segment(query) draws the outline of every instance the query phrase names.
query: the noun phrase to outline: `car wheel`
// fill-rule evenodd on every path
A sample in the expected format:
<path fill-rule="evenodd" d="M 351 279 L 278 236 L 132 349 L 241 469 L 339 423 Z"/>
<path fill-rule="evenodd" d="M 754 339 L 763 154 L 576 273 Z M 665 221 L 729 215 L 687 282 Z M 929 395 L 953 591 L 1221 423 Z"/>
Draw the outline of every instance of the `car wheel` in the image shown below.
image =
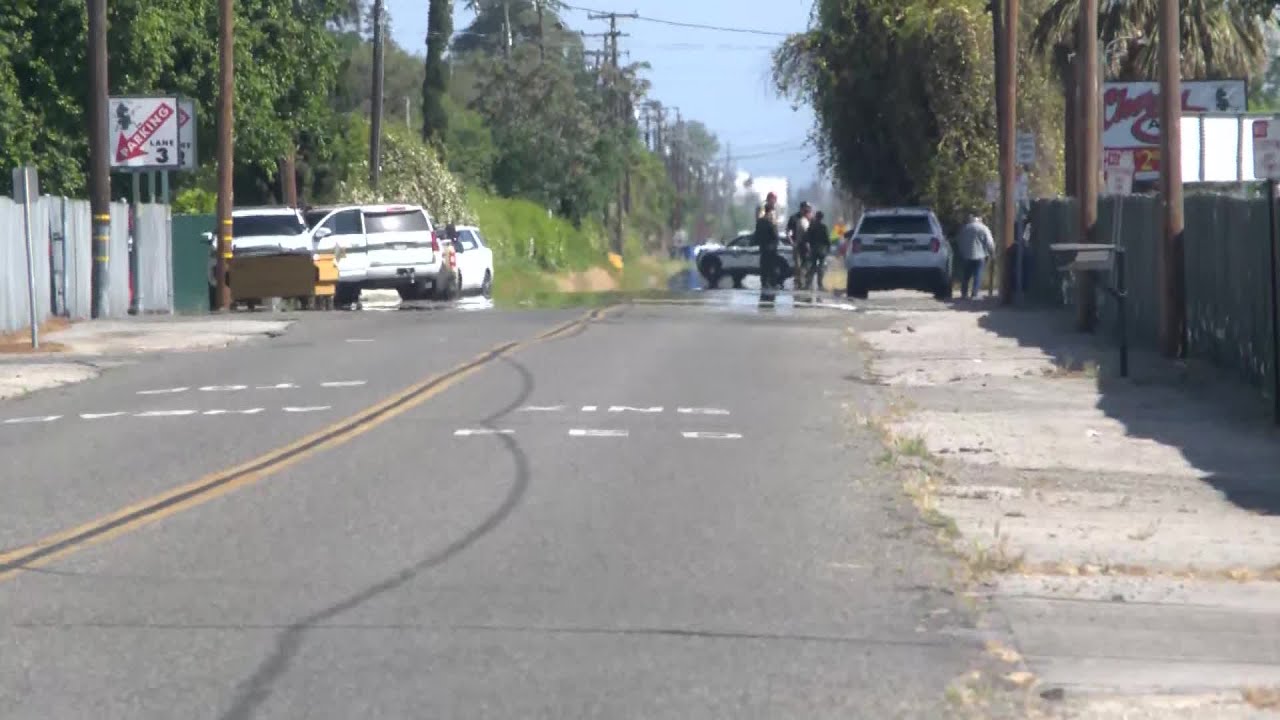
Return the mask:
<path fill-rule="evenodd" d="M 856 276 L 853 270 L 849 270 L 847 274 L 847 285 L 846 294 L 848 298 L 865 299 L 868 297 L 868 291 L 858 283 Z"/>
<path fill-rule="evenodd" d="M 705 259 L 702 263 L 702 273 L 706 281 L 709 288 L 713 289 L 718 287 L 723 273 L 722 264 L 719 258 L 711 256 Z"/>
<path fill-rule="evenodd" d="M 481 291 L 482 296 L 486 298 L 492 298 L 493 282 L 491 272 L 487 269 L 482 282 Z"/>
<path fill-rule="evenodd" d="M 944 273 L 938 278 L 934 294 L 935 299 L 940 300 L 950 300 L 953 296 L 953 284 L 949 273 Z"/>

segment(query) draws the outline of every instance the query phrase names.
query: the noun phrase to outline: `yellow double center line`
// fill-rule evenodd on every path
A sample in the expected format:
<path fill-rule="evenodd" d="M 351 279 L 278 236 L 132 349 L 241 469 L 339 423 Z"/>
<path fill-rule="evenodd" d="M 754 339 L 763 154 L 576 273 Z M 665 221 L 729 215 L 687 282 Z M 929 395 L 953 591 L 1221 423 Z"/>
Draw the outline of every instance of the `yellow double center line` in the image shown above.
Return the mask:
<path fill-rule="evenodd" d="M 308 457 L 343 444 L 424 403 L 497 359 L 530 345 L 560 337 L 579 329 L 609 312 L 611 308 L 602 308 L 551 329 L 530 340 L 508 342 L 497 346 L 443 373 L 423 380 L 342 421 L 234 467 L 207 475 L 193 482 L 146 499 L 71 529 L 48 536 L 28 545 L 0 554 L 0 581 L 46 564 L 83 548 L 101 543 L 257 482 Z"/>

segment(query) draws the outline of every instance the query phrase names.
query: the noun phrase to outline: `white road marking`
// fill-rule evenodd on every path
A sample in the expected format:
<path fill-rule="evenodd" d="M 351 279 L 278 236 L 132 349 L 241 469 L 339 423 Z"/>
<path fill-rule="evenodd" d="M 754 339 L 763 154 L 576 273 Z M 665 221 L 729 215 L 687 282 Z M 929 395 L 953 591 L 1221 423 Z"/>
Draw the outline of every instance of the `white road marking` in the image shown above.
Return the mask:
<path fill-rule="evenodd" d="M 274 385 L 258 386 L 254 389 L 261 390 L 269 390 L 292 389 L 299 389 L 299 386 L 293 383 L 280 383 Z"/>
<path fill-rule="evenodd" d="M 141 395 L 153 395 L 174 394 L 183 393 L 191 389 L 188 387 L 176 387 L 174 388 L 138 391 L 136 394 Z"/>
<path fill-rule="evenodd" d="M 556 405 L 554 406 L 527 406 L 520 409 L 521 412 L 553 412 L 565 410 L 565 405 Z"/>
<path fill-rule="evenodd" d="M 5 424 L 21 424 L 44 423 L 52 422 L 61 418 L 61 415 L 53 415 L 51 416 L 42 416 L 28 417 L 12 418 L 4 421 Z"/>
<path fill-rule="evenodd" d="M 236 392 L 248 389 L 246 385 L 210 385 L 200 387 L 198 391 L 205 392 Z"/>
<path fill-rule="evenodd" d="M 354 387 L 366 385 L 367 381 L 363 380 L 354 380 L 350 381 L 330 381 L 321 383 L 321 386 L 327 388 L 333 388 Z"/>
<path fill-rule="evenodd" d="M 611 406 L 608 411 L 611 413 L 632 412 L 645 413 L 661 413 L 665 409 L 661 406 L 645 408 L 641 408 L 628 406 Z"/>
<path fill-rule="evenodd" d="M 158 417 L 174 417 L 194 415 L 198 411 L 194 410 L 181 409 L 183 410 L 158 410 L 141 412 L 136 414 L 135 417 L 145 418 Z"/>
<path fill-rule="evenodd" d="M 681 414 L 708 415 L 716 415 L 721 416 L 731 414 L 728 410 L 716 408 L 701 408 L 681 407 L 676 411 Z"/>
<path fill-rule="evenodd" d="M 598 407 L 594 405 L 587 405 L 582 407 L 582 412 L 593 412 L 597 411 Z"/>
<path fill-rule="evenodd" d="M 129 413 L 122 411 L 116 412 L 94 413 L 80 413 L 79 418 L 86 420 L 92 420 L 115 417 L 119 417 L 127 415 Z"/>
<path fill-rule="evenodd" d="M 454 435 L 459 437 L 493 435 L 509 435 L 514 434 L 515 430 L 509 429 L 469 428 L 455 430 Z"/>
<path fill-rule="evenodd" d="M 742 439 L 742 435 L 737 433 L 717 432 L 693 431 L 684 431 L 681 435 L 687 439 L 712 439 L 731 440 Z"/>
<path fill-rule="evenodd" d="M 366 338 L 350 338 L 345 340 L 348 343 L 370 343 L 374 342 L 374 339 Z"/>
<path fill-rule="evenodd" d="M 239 410 L 215 409 L 205 411 L 201 414 L 208 416 L 217 416 L 230 414 L 249 415 L 255 415 L 264 411 L 264 408 L 249 408 L 251 409 Z"/>
<path fill-rule="evenodd" d="M 283 410 L 288 413 L 304 413 L 321 411 L 330 409 L 332 406 L 308 406 L 304 407 L 284 407 Z"/>
<path fill-rule="evenodd" d="M 624 430 L 600 429 L 569 429 L 568 434 L 572 437 L 628 437 L 630 431 Z"/>

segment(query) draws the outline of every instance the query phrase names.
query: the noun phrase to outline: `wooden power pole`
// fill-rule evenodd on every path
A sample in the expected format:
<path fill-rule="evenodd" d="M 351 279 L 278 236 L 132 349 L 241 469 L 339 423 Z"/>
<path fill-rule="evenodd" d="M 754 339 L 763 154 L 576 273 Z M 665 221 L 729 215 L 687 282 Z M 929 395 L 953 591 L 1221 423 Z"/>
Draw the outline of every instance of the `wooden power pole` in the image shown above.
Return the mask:
<path fill-rule="evenodd" d="M 107 312 L 109 251 L 110 243 L 110 177 L 108 115 L 108 77 L 106 0 L 89 0 L 87 8 L 88 16 L 88 57 L 89 79 L 88 115 L 89 143 L 89 174 L 88 181 L 92 218 L 91 317 L 97 319 Z"/>
<path fill-rule="evenodd" d="M 1101 161 L 1099 61 L 1098 44 L 1098 0 L 1081 0 L 1077 29 L 1078 36 L 1076 60 L 1079 64 L 1078 107 L 1079 114 L 1077 121 L 1081 138 L 1078 166 L 1079 204 L 1079 221 L 1080 243 L 1096 243 L 1096 227 L 1098 211 L 1099 167 Z M 1093 331 L 1096 313 L 1095 274 L 1082 272 L 1077 279 L 1076 290 L 1077 328 L 1082 331 Z"/>
<path fill-rule="evenodd" d="M 216 152 L 218 185 L 215 271 L 216 279 L 215 309 L 222 310 L 228 309 L 231 304 L 230 288 L 227 283 L 227 272 L 232 253 L 233 166 L 234 158 L 233 132 L 234 62 L 234 0 L 219 0 L 219 93 Z"/>
<path fill-rule="evenodd" d="M 999 155 L 1001 182 L 1001 240 L 1004 258 L 1008 259 L 1011 254 L 1009 250 L 1014 241 L 1017 202 L 1015 190 L 1016 181 L 1015 166 L 1017 74 L 1019 0 L 1004 0 L 1004 12 L 1002 23 L 1001 64 L 1003 68 L 1000 78 L 1002 84 L 997 91 L 1001 98 L 999 108 L 1004 119 L 999 125 Z M 1000 274 L 1001 304 L 1010 304 L 1013 300 L 1013 273 L 1006 270 Z"/>
<path fill-rule="evenodd" d="M 1180 9 L 1178 0 L 1161 0 L 1159 20 L 1160 116 L 1160 164 L 1163 237 L 1157 248 L 1157 286 L 1159 290 L 1159 342 L 1162 354 L 1168 357 L 1181 355 L 1185 320 L 1182 282 L 1183 268 L 1182 245 L 1184 228 L 1180 122 L 1181 116 L 1180 41 Z"/>

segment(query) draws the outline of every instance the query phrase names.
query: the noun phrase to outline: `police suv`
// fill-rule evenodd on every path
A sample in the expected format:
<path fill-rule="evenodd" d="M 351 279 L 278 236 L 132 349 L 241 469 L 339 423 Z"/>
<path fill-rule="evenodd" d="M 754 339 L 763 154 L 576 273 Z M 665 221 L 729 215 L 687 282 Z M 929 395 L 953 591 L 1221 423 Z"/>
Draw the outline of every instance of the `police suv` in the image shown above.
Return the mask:
<path fill-rule="evenodd" d="M 697 257 L 697 268 L 710 288 L 716 288 L 723 277 L 728 276 L 732 279 L 735 288 L 740 288 L 745 277 L 751 275 L 760 276 L 760 248 L 752 232 L 744 232 L 724 246 L 716 246 L 704 245 Z M 794 276 L 794 249 L 781 234 L 778 245 L 780 260 L 779 274 L 785 279 Z"/>

